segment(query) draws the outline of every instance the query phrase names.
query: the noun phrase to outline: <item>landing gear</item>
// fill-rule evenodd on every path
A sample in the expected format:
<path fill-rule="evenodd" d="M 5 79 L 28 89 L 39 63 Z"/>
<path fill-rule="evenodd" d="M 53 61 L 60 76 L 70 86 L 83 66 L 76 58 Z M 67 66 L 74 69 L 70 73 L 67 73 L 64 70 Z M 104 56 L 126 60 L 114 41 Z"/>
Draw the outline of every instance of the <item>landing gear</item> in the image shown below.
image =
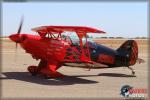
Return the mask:
<path fill-rule="evenodd" d="M 38 74 L 44 76 L 45 79 L 52 78 L 57 78 L 65 76 L 64 75 L 56 71 L 60 66 L 61 68 L 61 64 L 59 63 L 54 63 L 41 60 L 38 66 L 30 66 L 27 68 L 29 72 L 30 72 L 32 76 L 36 76 Z"/>
<path fill-rule="evenodd" d="M 43 76 L 44 76 L 45 79 L 54 78 L 59 78 L 64 76 L 64 75 L 56 71 L 51 71 L 48 67 L 45 67 L 41 68 L 41 69 L 39 73 L 40 74 Z"/>
<path fill-rule="evenodd" d="M 28 70 L 31 74 L 32 76 L 36 76 L 38 72 L 38 67 L 36 66 L 30 66 L 29 65 Z"/>
<path fill-rule="evenodd" d="M 132 75 L 135 75 L 135 73 L 134 69 L 129 66 L 127 67 L 132 71 Z"/>
<path fill-rule="evenodd" d="M 135 71 L 132 71 L 132 75 L 135 75 Z"/>
<path fill-rule="evenodd" d="M 92 65 L 89 65 L 89 70 L 88 71 L 92 70 L 90 69 L 96 66 L 94 64 L 90 64 Z"/>

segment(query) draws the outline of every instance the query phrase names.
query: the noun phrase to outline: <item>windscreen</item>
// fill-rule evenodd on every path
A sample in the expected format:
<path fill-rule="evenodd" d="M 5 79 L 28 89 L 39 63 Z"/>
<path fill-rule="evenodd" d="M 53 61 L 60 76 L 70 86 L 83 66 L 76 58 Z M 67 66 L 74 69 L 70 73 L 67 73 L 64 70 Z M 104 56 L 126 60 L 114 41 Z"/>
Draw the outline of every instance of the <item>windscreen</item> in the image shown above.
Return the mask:
<path fill-rule="evenodd" d="M 71 44 L 75 46 L 80 46 L 79 38 L 75 32 L 63 32 L 62 35 L 62 39 L 70 42 L 71 40 Z M 83 36 L 82 41 L 83 45 L 87 44 L 86 43 L 86 38 L 84 37 Z M 92 38 L 87 38 L 87 41 L 93 42 Z"/>

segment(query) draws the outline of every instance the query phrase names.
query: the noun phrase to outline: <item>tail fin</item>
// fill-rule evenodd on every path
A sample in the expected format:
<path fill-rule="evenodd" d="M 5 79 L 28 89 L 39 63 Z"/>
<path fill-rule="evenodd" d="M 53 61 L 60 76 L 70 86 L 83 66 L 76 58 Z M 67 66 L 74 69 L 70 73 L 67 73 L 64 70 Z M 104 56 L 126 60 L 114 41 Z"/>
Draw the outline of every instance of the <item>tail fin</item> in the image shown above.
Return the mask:
<path fill-rule="evenodd" d="M 138 59 L 138 46 L 136 41 L 134 40 L 128 40 L 122 44 L 117 50 L 119 52 L 127 52 L 128 56 L 129 54 L 128 58 L 128 62 L 127 66 L 130 66 L 135 64 L 137 59 Z"/>

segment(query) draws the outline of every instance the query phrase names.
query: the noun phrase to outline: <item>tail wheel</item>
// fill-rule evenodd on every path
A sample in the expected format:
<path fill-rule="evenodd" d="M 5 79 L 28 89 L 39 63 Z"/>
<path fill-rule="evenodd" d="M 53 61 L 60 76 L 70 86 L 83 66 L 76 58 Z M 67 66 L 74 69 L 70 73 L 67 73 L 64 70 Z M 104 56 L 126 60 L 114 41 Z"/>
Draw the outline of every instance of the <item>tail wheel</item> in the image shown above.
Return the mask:
<path fill-rule="evenodd" d="M 38 67 L 36 66 L 30 66 L 29 65 L 28 70 L 31 74 L 32 75 L 34 76 L 37 75 L 38 71 Z"/>

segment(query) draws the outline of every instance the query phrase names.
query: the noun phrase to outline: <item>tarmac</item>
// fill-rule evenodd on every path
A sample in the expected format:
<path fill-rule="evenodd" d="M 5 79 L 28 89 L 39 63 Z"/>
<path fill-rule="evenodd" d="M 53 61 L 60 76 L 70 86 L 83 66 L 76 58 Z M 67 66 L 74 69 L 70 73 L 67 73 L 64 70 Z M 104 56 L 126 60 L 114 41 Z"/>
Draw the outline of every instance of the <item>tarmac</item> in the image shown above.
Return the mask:
<path fill-rule="evenodd" d="M 139 64 L 133 66 L 131 67 L 135 69 L 135 76 L 132 75 L 130 70 L 128 68 L 124 67 L 115 68 L 103 69 L 91 69 L 89 72 L 87 69 L 74 67 L 62 66 L 58 71 L 66 75 L 65 77 L 56 79 L 44 79 L 43 77 L 39 76 L 31 76 L 29 72 L 27 72 L 27 67 L 31 65 L 36 65 L 40 62 L 33 59 L 32 58 L 30 54 L 25 53 L 25 51 L 19 47 L 16 51 L 15 47 L 15 43 L 10 42 L 9 40 L 5 41 L 3 39 L 2 43 L 1 54 L 1 75 L 0 79 L 2 84 L 1 89 L 1 94 L 2 98 L 44 98 L 78 98 L 117 98 L 124 99 L 124 98 L 121 94 L 120 96 L 121 91 L 120 91 L 122 86 L 125 85 L 129 85 L 136 89 L 144 89 L 148 90 L 148 64 L 149 60 L 148 53 L 147 51 L 141 52 L 140 51 L 139 57 L 145 60 L 145 63 Z M 144 44 L 147 47 L 141 49 L 145 49 L 144 50 L 148 48 L 148 45 Z M 145 93 L 144 96 L 147 97 L 149 93 Z"/>

